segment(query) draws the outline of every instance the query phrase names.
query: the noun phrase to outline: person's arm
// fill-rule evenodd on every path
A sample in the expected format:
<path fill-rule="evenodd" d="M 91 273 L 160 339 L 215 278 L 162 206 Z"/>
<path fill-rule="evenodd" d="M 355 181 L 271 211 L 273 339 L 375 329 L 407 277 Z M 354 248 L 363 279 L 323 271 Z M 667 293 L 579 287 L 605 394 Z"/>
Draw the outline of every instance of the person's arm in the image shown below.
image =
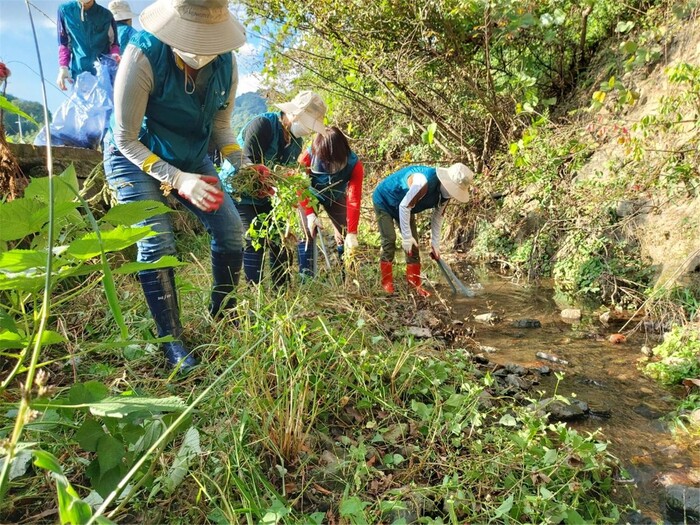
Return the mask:
<path fill-rule="evenodd" d="M 427 194 L 427 179 L 422 173 L 414 173 L 409 176 L 409 189 L 399 205 L 399 220 L 402 237 L 402 246 L 405 252 L 410 252 L 413 246 L 418 246 L 417 240 L 413 238 L 410 225 L 411 209 Z"/>
<path fill-rule="evenodd" d="M 115 142 L 122 155 L 147 174 L 177 190 L 180 195 L 202 210 L 208 212 L 218 209 L 223 200 L 223 192 L 217 187 L 219 178 L 185 172 L 161 159 L 137 139 L 139 134 L 150 94 L 154 86 L 153 72 L 149 61 L 137 47 L 129 45 L 116 76 L 114 90 L 114 113 L 115 123 L 113 129 Z"/>
<path fill-rule="evenodd" d="M 175 181 L 182 171 L 161 159 L 143 144 L 138 139 L 150 93 L 154 86 L 154 78 L 150 62 L 140 49 L 134 46 L 129 46 L 117 71 L 114 89 L 114 122 L 113 133 L 115 142 L 122 155 L 149 175 L 176 188 Z"/>
<path fill-rule="evenodd" d="M 243 149 L 243 154 L 255 164 L 264 164 L 265 160 L 264 153 L 271 141 L 273 136 L 271 124 L 265 117 L 257 117 L 248 124 L 243 135 L 244 142 Z"/>
<path fill-rule="evenodd" d="M 70 71 L 71 51 L 69 44 L 70 40 L 66 28 L 62 9 L 59 7 L 57 14 L 57 22 L 58 52 L 59 73 L 57 79 L 57 84 L 61 90 L 66 90 L 66 82 L 72 80 Z"/>
<path fill-rule="evenodd" d="M 357 235 L 359 223 L 364 173 L 363 163 L 358 159 L 351 173 L 347 188 L 346 196 L 347 218 L 347 233 Z"/>
<path fill-rule="evenodd" d="M 238 83 L 238 70 L 235 55 L 231 53 L 233 68 L 231 82 L 231 88 L 227 102 L 223 108 L 219 109 L 215 115 L 213 120 L 212 139 L 214 146 L 220 151 L 222 156 L 228 160 L 236 169 L 251 163 L 250 159 L 246 158 L 241 148 L 237 142 L 231 126 L 231 116 L 233 112 L 235 104 L 235 99 Z"/>
<path fill-rule="evenodd" d="M 431 248 L 433 257 L 437 260 L 440 258 L 440 246 L 441 230 L 444 216 L 444 212 L 450 200 L 446 200 L 444 203 L 434 208 L 431 218 Z"/>
<path fill-rule="evenodd" d="M 306 168 L 307 174 L 310 174 L 311 158 L 311 153 L 309 149 L 304 149 L 297 159 L 300 165 Z M 303 199 L 299 203 L 299 205 L 304 211 L 307 216 L 315 212 L 314 208 L 310 205 L 310 200 L 308 197 Z"/>
<path fill-rule="evenodd" d="M 124 50 L 120 50 L 118 38 L 118 33 L 116 23 L 112 16 L 110 24 L 110 28 L 108 32 L 109 42 L 109 51 L 110 55 L 114 56 L 115 55 L 120 56 Z"/>

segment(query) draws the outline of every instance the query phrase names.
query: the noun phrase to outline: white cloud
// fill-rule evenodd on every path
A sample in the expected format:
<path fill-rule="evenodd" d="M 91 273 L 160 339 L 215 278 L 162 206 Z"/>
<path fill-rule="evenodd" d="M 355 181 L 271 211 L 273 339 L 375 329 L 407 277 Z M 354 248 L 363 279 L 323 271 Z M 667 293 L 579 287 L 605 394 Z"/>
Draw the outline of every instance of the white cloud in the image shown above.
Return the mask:
<path fill-rule="evenodd" d="M 237 95 L 240 95 L 244 93 L 257 91 L 261 85 L 261 78 L 256 74 L 250 74 L 239 77 L 238 89 L 237 90 Z"/>
<path fill-rule="evenodd" d="M 240 57 L 245 57 L 256 56 L 260 54 L 260 49 L 255 46 L 249 42 L 246 42 L 242 47 L 236 50 L 236 55 Z"/>

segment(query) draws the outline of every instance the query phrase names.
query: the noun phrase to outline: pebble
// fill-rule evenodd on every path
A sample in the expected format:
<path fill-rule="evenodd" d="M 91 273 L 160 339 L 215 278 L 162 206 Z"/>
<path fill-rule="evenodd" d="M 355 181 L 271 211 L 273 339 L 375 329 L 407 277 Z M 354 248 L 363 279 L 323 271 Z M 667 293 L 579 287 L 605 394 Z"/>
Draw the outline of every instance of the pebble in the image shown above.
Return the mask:
<path fill-rule="evenodd" d="M 580 320 L 582 316 L 581 310 L 577 309 L 569 308 L 570 309 L 565 309 L 561 311 L 561 317 L 565 319 L 572 320 Z"/>

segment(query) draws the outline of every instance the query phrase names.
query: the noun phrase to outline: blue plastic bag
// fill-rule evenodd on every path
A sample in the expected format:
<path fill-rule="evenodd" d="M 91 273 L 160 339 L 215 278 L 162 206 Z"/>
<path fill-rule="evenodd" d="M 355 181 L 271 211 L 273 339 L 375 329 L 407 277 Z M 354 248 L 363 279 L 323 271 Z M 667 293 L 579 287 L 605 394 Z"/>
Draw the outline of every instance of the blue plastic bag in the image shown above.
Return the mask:
<path fill-rule="evenodd" d="M 68 99 L 62 103 L 54 114 L 50 126 L 52 145 L 96 149 L 100 146 L 109 122 L 113 107 L 113 83 L 117 67 L 116 61 L 110 57 L 104 56 L 95 64 L 97 75 L 86 72 L 79 74 L 75 80 L 72 91 Z M 46 131 L 44 126 L 39 133 L 34 141 L 34 145 L 46 145 Z"/>

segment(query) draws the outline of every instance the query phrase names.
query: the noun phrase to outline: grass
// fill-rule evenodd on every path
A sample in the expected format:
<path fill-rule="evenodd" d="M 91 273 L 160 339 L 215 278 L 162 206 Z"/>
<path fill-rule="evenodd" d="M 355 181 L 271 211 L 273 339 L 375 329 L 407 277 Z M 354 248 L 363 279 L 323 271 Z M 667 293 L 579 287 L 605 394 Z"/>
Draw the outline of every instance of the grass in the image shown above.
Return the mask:
<path fill-rule="evenodd" d="M 70 347 L 52 347 L 46 356 L 52 398 L 64 396 L 72 383 L 94 379 L 107 386 L 112 396 L 131 392 L 156 398 L 177 395 L 189 403 L 211 386 L 191 416 L 191 424 L 198 434 L 198 452 L 186 461 L 182 481 L 172 492 L 157 490 L 182 455 L 185 427 L 146 462 L 137 490 L 110 506 L 119 510 L 110 517 L 119 522 L 222 523 L 402 523 L 411 516 L 421 516 L 424 523 L 505 522 L 616 521 L 619 511 L 610 498 L 619 468 L 599 436 L 584 436 L 560 424 L 548 424 L 499 391 L 487 372 L 477 370 L 468 348 L 449 348 L 444 340 L 416 340 L 401 334 L 400 326 L 412 323 L 416 310 L 403 292 L 393 300 L 379 294 L 373 253 L 362 253 L 348 286 L 326 276 L 276 292 L 268 287 L 239 286 L 239 326 L 229 322 L 214 323 L 205 314 L 209 285 L 204 242 L 197 236 L 186 236 L 182 252 L 191 263 L 177 271 L 187 343 L 196 349 L 205 364 L 184 379 L 168 374 L 150 336 L 151 322 L 135 278 L 118 276 L 117 288 L 134 344 L 122 351 L 107 344 L 117 333 L 99 288 L 88 288 L 56 309 L 54 323 L 69 335 Z M 96 455 L 81 448 L 75 432 L 84 420 L 78 413 L 51 419 L 46 411 L 44 428 L 28 428 L 25 439 L 57 454 L 70 481 L 83 498 L 91 492 L 84 468 Z M 38 520 L 43 510 L 55 508 L 50 481 L 31 469 L 15 479 L 0 513 L 4 521 Z M 14 386 L 3 393 L 4 414 L 11 410 L 19 392 Z M 5 436 L 12 419 L 2 416 L 0 436 Z M 142 419 L 143 427 L 163 416 Z M 115 436 L 114 422 L 103 421 Z"/>

